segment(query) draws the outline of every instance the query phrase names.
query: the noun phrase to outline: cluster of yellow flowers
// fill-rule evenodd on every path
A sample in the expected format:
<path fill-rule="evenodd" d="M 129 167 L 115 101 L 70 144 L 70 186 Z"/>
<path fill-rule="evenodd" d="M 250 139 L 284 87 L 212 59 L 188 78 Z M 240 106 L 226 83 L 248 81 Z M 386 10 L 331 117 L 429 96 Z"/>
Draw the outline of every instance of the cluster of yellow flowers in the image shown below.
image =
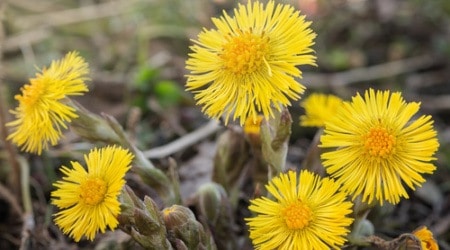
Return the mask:
<path fill-rule="evenodd" d="M 345 200 L 347 194 L 354 199 L 360 195 L 363 202 L 382 204 L 386 201 L 396 205 L 402 197 L 409 198 L 404 186 L 414 189 L 425 181 L 422 174 L 432 174 L 436 167 L 431 163 L 439 146 L 431 117 L 424 115 L 416 119 L 412 119 L 419 109 L 420 103 L 406 103 L 400 93 L 369 89 L 361 97 L 359 93 L 348 103 L 333 95 L 313 94 L 302 104 L 307 114 L 300 117 L 301 125 L 324 128 L 319 147 L 331 149 L 320 156 L 329 178 L 322 178 L 305 170 L 297 174 L 293 172 L 282 173 L 272 179 L 266 187 L 270 195 L 252 200 L 249 209 L 258 216 L 247 219 L 251 238 L 257 249 L 320 249 L 337 248 L 343 245 L 352 219 L 347 217 L 351 212 L 351 203 Z M 217 119 L 223 116 L 226 124 L 230 118 L 240 120 L 240 124 L 246 123 L 245 129 L 255 131 L 249 123 L 260 124 L 259 113 L 266 119 L 272 119 L 274 111 L 290 105 L 289 98 L 297 101 L 306 88 L 294 79 L 301 76 L 301 72 L 296 66 L 304 64 L 315 65 L 315 57 L 311 48 L 315 35 L 302 15 L 291 6 L 270 1 L 265 5 L 257 1 L 249 1 L 247 5 L 240 5 L 234 12 L 234 18 L 225 13 L 220 19 L 213 19 L 216 29 L 202 31 L 191 48 L 193 52 L 186 63 L 189 73 L 186 88 L 195 94 L 194 98 L 207 116 Z"/>
<path fill-rule="evenodd" d="M 62 210 L 55 214 L 55 222 L 65 234 L 70 235 L 75 241 L 79 241 L 84 234 L 89 239 L 93 240 L 98 231 L 105 232 L 106 228 L 115 229 L 118 224 L 117 216 L 120 212 L 120 205 L 118 197 L 125 183 L 125 174 L 130 168 L 133 156 L 128 150 L 114 145 L 92 150 L 85 158 L 87 169 L 77 162 L 72 162 L 72 168 L 61 166 L 61 172 L 65 175 L 62 180 L 55 183 L 56 190 L 52 192 L 52 203 Z M 68 96 L 79 95 L 88 91 L 85 81 L 89 72 L 88 65 L 83 58 L 79 56 L 77 52 L 70 52 L 61 60 L 52 62 L 49 68 L 43 70 L 30 80 L 30 84 L 24 86 L 21 90 L 21 95 L 15 95 L 20 105 L 12 112 L 17 119 L 7 124 L 13 131 L 7 138 L 27 152 L 41 154 L 43 150 L 48 149 L 49 144 L 56 145 L 62 135 L 62 128 L 67 128 L 67 124 L 78 117 L 76 110 L 71 104 Z"/>
<path fill-rule="evenodd" d="M 358 93 L 349 102 L 332 95 L 312 94 L 302 104 L 307 113 L 300 118 L 301 125 L 322 127 L 323 131 L 319 147 L 330 149 L 320 156 L 328 177 L 322 177 L 307 170 L 279 173 L 266 184 L 268 195 L 251 200 L 249 208 L 256 216 L 246 219 L 251 240 L 257 249 L 337 249 L 345 244 L 350 226 L 355 219 L 351 217 L 353 204 L 346 196 L 361 197 L 363 202 L 382 205 L 386 201 L 395 205 L 408 196 L 405 186 L 413 189 L 425 182 L 423 175 L 433 173 L 436 168 L 432 162 L 439 145 L 431 116 L 425 114 L 414 120 L 421 103 L 406 103 L 400 93 L 369 89 L 362 95 Z M 239 5 L 232 17 L 225 12 L 221 18 L 213 19 L 216 29 L 203 30 L 195 41 L 185 65 L 188 70 L 186 89 L 194 93 L 194 97 L 204 113 L 213 119 L 238 120 L 241 125 L 246 123 L 249 131 L 258 134 L 261 119 L 274 119 L 274 112 L 292 104 L 290 100 L 298 100 L 306 88 L 296 80 L 302 76 L 299 65 L 316 65 L 312 47 L 316 36 L 303 16 L 290 5 L 249 1 L 247 5 Z M 56 190 L 51 194 L 53 204 L 62 210 L 55 215 L 55 223 L 78 242 L 84 235 L 92 241 L 98 231 L 104 232 L 107 227 L 114 230 L 118 225 L 117 217 L 120 213 L 120 203 L 117 198 L 125 182 L 124 177 L 134 157 L 129 151 L 118 146 L 110 146 L 93 150 L 85 157 L 87 170 L 77 162 L 72 162 L 72 168 L 62 166 L 63 180 L 54 183 Z M 80 95 L 88 90 L 86 85 L 88 65 L 77 53 L 73 52 L 60 61 L 54 62 L 22 88 L 22 94 L 15 96 L 20 105 L 12 112 L 17 119 L 7 124 L 13 131 L 8 138 L 25 151 L 39 154 L 57 143 L 68 123 L 77 118 L 76 110 L 70 103 L 69 96 Z M 427 242 L 433 237 L 426 233 Z"/>

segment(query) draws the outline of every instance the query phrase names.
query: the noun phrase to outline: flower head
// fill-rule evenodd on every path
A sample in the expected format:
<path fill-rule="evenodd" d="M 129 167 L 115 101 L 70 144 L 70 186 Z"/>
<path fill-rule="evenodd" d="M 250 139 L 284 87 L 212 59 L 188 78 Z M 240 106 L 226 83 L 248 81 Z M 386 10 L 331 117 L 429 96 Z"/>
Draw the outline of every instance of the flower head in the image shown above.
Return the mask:
<path fill-rule="evenodd" d="M 67 128 L 66 123 L 77 117 L 75 109 L 67 105 L 67 96 L 80 95 L 88 90 L 85 84 L 86 76 L 89 72 L 88 65 L 83 58 L 79 56 L 77 52 L 69 52 L 61 61 L 53 61 L 48 69 L 44 68 L 41 73 L 37 73 L 35 78 L 30 79 L 30 83 L 21 88 L 21 94 L 14 97 L 19 103 L 18 107 L 14 110 L 10 112 L 15 115 L 16 119 L 6 125 L 13 127 L 13 132 L 7 137 L 24 151 L 41 154 L 42 150 L 48 148 L 48 144 L 55 145 L 58 141 L 62 134 L 62 128 Z"/>
<path fill-rule="evenodd" d="M 324 127 L 326 121 L 333 117 L 337 109 L 341 106 L 343 101 L 338 97 L 334 95 L 330 95 L 317 93 L 314 93 L 307 97 L 300 105 L 305 109 L 305 115 L 300 116 L 300 125 L 303 126 Z"/>
<path fill-rule="evenodd" d="M 107 227 L 114 230 L 118 224 L 117 216 L 120 214 L 120 204 L 118 197 L 125 183 L 124 176 L 129 169 L 133 156 L 128 150 L 113 146 L 110 146 L 99 149 L 93 149 L 85 158 L 87 170 L 81 166 L 78 162 L 72 162 L 73 170 L 62 165 L 61 171 L 65 176 L 62 181 L 58 181 L 53 185 L 58 189 L 52 192 L 52 203 L 62 210 L 55 214 L 55 223 L 61 228 L 63 232 L 71 237 L 78 242 L 84 234 L 88 239 L 93 240 L 98 230 L 104 233 Z"/>
<path fill-rule="evenodd" d="M 283 4 L 276 4 L 270 0 L 265 7 L 260 1 L 248 1 L 247 6 L 241 5 L 234 10 L 234 18 L 224 12 L 222 17 L 211 19 L 217 28 L 210 30 L 205 29 L 198 35 L 198 39 L 190 49 L 194 52 L 189 54 L 189 58 L 186 62 L 186 68 L 192 72 L 188 77 L 186 86 L 187 90 L 193 92 L 198 104 L 203 106 L 202 111 L 207 115 L 216 119 L 225 114 L 226 124 L 231 116 L 235 121 L 238 117 L 242 126 L 248 116 L 256 120 L 259 112 L 266 118 L 273 115 L 272 106 L 279 110 L 284 106 L 290 105 L 289 98 L 297 100 L 304 91 L 305 87 L 293 78 L 301 76 L 301 72 L 296 66 L 304 64 L 315 65 L 315 56 L 311 54 L 312 50 L 313 40 L 316 36 L 309 27 L 310 23 L 305 21 L 303 16 L 291 6 Z"/>
<path fill-rule="evenodd" d="M 422 226 L 414 231 L 413 234 L 420 240 L 421 244 L 423 250 L 439 250 L 439 247 L 436 241 L 433 236 L 432 232 L 425 226 Z"/>
<path fill-rule="evenodd" d="M 321 139 L 321 147 L 328 148 L 336 148 L 336 150 L 324 153 L 321 155 L 326 171 L 342 185 L 344 190 L 355 197 L 361 195 L 363 200 L 370 203 L 375 199 L 381 203 L 385 200 L 393 204 L 399 203 L 401 197 L 409 198 L 403 184 L 413 189 L 425 181 L 422 174 L 434 172 L 435 166 L 429 161 L 436 160 L 433 156 L 439 145 L 431 116 L 423 115 L 414 120 L 411 119 L 419 111 L 420 103 L 406 103 L 399 92 L 377 91 L 371 89 L 365 92 L 364 97 L 358 94 L 349 102 L 345 102 L 343 107 L 339 109 L 334 117 L 326 123 L 324 133 Z"/>
<path fill-rule="evenodd" d="M 297 178 L 297 172 L 283 173 L 272 179 L 266 187 L 273 198 L 264 197 L 251 200 L 250 210 L 258 215 L 253 218 L 247 218 L 247 223 L 250 228 L 250 237 L 257 249 L 337 249 L 346 241 L 345 237 L 349 231 L 347 227 L 352 223 L 353 219 L 347 217 L 351 212 L 352 203 L 346 200 L 346 193 L 338 191 L 339 185 L 329 178 L 324 178 L 303 169 Z"/>

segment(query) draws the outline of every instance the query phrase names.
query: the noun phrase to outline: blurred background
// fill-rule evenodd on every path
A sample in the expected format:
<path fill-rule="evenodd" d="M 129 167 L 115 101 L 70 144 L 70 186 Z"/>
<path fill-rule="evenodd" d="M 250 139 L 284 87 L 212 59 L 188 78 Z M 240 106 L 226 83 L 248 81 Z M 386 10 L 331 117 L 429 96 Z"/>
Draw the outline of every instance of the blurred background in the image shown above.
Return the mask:
<path fill-rule="evenodd" d="M 13 109 L 17 104 L 14 98 L 21 86 L 41 68 L 62 57 L 69 51 L 78 50 L 90 65 L 91 73 L 90 92 L 83 96 L 74 98 L 94 113 L 107 113 L 117 118 L 127 131 L 134 142 L 144 151 L 160 147 L 197 129 L 208 122 L 194 101 L 191 94 L 184 91 L 186 69 L 184 65 L 191 44 L 203 27 L 213 29 L 211 17 L 218 17 L 224 11 L 231 11 L 239 1 L 223 0 L 38 0 L 0 0 L 0 17 L 2 22 L 0 44 L 3 54 L 0 66 L 3 110 Z M 421 102 L 421 114 L 429 114 L 433 117 L 441 146 L 437 156 L 437 171 L 426 179 L 424 187 L 411 194 L 411 198 L 394 207 L 386 206 L 372 213 L 377 234 L 391 236 L 411 231 L 421 225 L 427 225 L 435 234 L 442 249 L 450 249 L 450 5 L 449 0 L 284 0 L 299 9 L 312 23 L 311 27 L 317 34 L 315 49 L 318 67 L 301 67 L 304 73 L 301 82 L 308 87 L 305 95 L 315 92 L 333 93 L 347 100 L 357 92 L 370 88 L 401 91 L 407 102 Z M 59 146 L 42 156 L 25 155 L 31 166 L 31 191 L 36 226 L 32 237 L 38 247 L 44 249 L 92 249 L 96 243 L 82 242 L 77 245 L 72 243 L 53 225 L 51 214 L 54 209 L 49 203 L 50 186 L 58 177 L 58 167 L 83 156 L 79 151 L 88 150 L 91 146 L 68 130 Z M 200 184 L 208 181 L 211 174 L 212 158 L 215 152 L 215 134 L 188 148 L 171 154 L 178 164 L 183 198 L 187 200 Z M 290 109 L 294 122 L 288 161 L 293 165 L 300 165 L 315 133 L 315 129 L 299 127 L 298 118 L 303 112 L 297 100 Z M 13 249 L 19 245 L 22 224 L 19 218 L 13 218 L 9 203 L 0 194 L 0 249 Z M 157 167 L 167 169 L 167 156 L 152 152 L 151 157 Z M 0 140 L 0 165 L 5 164 L 4 143 Z M 0 182 L 4 183 L 8 175 L 0 168 Z"/>

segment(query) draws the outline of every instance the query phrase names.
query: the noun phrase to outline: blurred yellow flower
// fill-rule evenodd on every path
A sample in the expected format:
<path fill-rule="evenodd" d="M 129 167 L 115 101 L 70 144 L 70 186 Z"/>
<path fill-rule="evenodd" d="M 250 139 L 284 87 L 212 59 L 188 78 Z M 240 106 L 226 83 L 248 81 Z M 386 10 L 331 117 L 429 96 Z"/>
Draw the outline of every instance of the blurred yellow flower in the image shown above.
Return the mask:
<path fill-rule="evenodd" d="M 419 111 L 420 103 L 406 103 L 399 92 L 377 91 L 371 89 L 366 91 L 363 98 L 359 93 L 349 102 L 345 102 L 343 107 L 339 109 L 334 117 L 326 123 L 320 146 L 324 148 L 336 148 L 336 150 L 324 153 L 321 155 L 326 171 L 340 183 L 345 191 L 355 197 L 361 194 L 363 201 L 370 203 L 375 199 L 382 205 L 385 200 L 393 204 L 399 203 L 401 197 L 409 198 L 403 184 L 414 190 L 416 186 L 420 186 L 425 180 L 421 174 L 432 174 L 436 167 L 430 162 L 436 159 L 433 157 L 439 146 L 436 132 L 433 128 L 433 122 L 431 116 L 423 115 L 414 120 L 410 119 Z"/>
<path fill-rule="evenodd" d="M 279 4 L 269 1 L 265 7 L 260 1 L 249 1 L 246 6 L 240 4 L 234 11 L 234 17 L 230 17 L 224 10 L 223 17 L 212 19 L 217 29 L 208 30 L 204 29 L 199 35 L 194 45 L 190 47 L 193 52 L 189 54 L 186 66 L 190 73 L 187 77 L 186 89 L 193 92 L 198 104 L 203 106 L 202 111 L 210 117 L 217 119 L 224 115 L 226 124 L 230 117 L 234 120 L 239 118 L 241 126 L 249 116 L 256 121 L 258 113 L 262 113 L 266 119 L 273 115 L 272 107 L 281 110 L 282 106 L 290 105 L 289 98 L 297 100 L 304 91 L 305 87 L 293 78 L 301 77 L 302 73 L 296 66 L 306 64 L 315 65 L 315 55 L 310 54 L 314 51 L 310 48 L 314 43 L 315 34 L 309 27 L 311 22 L 306 22 L 304 17 L 290 5 Z"/>
<path fill-rule="evenodd" d="M 262 197 L 250 201 L 249 210 L 257 214 L 255 218 L 246 218 L 249 227 L 250 237 L 256 249 L 287 249 L 292 250 L 299 249 L 337 249 L 344 244 L 349 231 L 348 227 L 354 219 L 346 217 L 352 212 L 352 203 L 346 200 L 346 193 L 338 191 L 340 186 L 330 178 L 323 178 L 311 172 L 302 170 L 297 178 L 297 172 L 290 171 L 273 178 L 266 187 L 272 198 Z"/>
<path fill-rule="evenodd" d="M 68 235 L 78 242 L 84 234 L 90 240 L 94 239 L 99 229 L 103 234 L 108 226 L 112 230 L 116 228 L 118 224 L 117 216 L 120 214 L 120 204 L 118 197 L 125 182 L 124 178 L 127 171 L 130 169 L 133 156 L 128 150 L 115 146 L 109 146 L 99 149 L 93 149 L 85 158 L 87 170 L 81 166 L 78 162 L 71 162 L 73 169 L 62 166 L 61 171 L 65 176 L 63 180 L 57 181 L 54 185 L 57 189 L 51 193 L 52 203 L 62 210 L 55 214 L 55 223 L 60 227 L 64 234 Z"/>
<path fill-rule="evenodd" d="M 248 117 L 244 124 L 243 130 L 244 128 L 244 133 L 248 135 L 252 135 L 259 136 L 260 134 L 260 129 L 261 123 L 264 118 L 263 116 L 259 115 L 258 115 L 255 121 L 252 117 Z"/>
<path fill-rule="evenodd" d="M 13 132 L 8 136 L 8 140 L 10 140 L 24 151 L 34 153 L 41 154 L 42 150 L 48 148 L 48 144 L 55 145 L 58 141 L 62 134 L 61 130 L 67 128 L 66 123 L 77 117 L 74 109 L 67 104 L 67 97 L 73 95 L 82 95 L 82 93 L 88 91 L 85 81 L 89 72 L 88 65 L 83 58 L 79 56 L 77 52 L 70 52 L 61 60 L 57 61 L 53 61 L 48 69 L 44 68 L 41 73 L 37 73 L 35 78 L 30 78 L 30 84 L 27 84 L 21 88 L 21 95 L 16 95 L 15 98 L 19 103 L 18 107 L 14 110 L 10 112 L 15 115 L 16 120 L 10 122 L 6 125 L 13 128 Z"/>
<path fill-rule="evenodd" d="M 336 111 L 342 104 L 343 100 L 337 96 L 329 94 L 314 93 L 309 96 L 305 98 L 301 105 L 305 110 L 305 115 L 300 116 L 300 126 L 325 127 L 325 122 L 335 115 Z"/>
<path fill-rule="evenodd" d="M 432 232 L 425 226 L 422 226 L 414 231 L 413 234 L 421 241 L 421 245 L 423 250 L 439 250 L 439 247 L 436 241 L 433 236 Z"/>

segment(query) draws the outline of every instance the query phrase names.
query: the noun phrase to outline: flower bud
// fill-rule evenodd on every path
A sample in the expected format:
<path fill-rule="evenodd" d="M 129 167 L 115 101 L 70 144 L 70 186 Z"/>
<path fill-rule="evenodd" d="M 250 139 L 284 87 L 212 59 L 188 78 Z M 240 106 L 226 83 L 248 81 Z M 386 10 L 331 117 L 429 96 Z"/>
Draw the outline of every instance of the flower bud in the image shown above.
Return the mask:
<path fill-rule="evenodd" d="M 170 230 L 178 227 L 186 223 L 190 220 L 195 220 L 195 216 L 192 211 L 188 208 L 183 206 L 177 205 L 173 205 L 173 206 L 163 209 L 162 213 L 165 224 L 168 230 Z"/>
<path fill-rule="evenodd" d="M 196 206 L 200 216 L 205 219 L 214 237 L 216 245 L 220 249 L 236 249 L 236 238 L 233 229 L 233 222 L 234 220 L 232 210 L 232 206 L 223 187 L 216 183 L 208 183 L 201 186 L 198 190 L 196 196 Z"/>
<path fill-rule="evenodd" d="M 165 224 L 167 229 L 169 241 L 174 245 L 180 245 L 180 242 L 177 240 L 181 240 L 188 249 L 216 249 L 214 242 L 210 235 L 206 233 L 202 225 L 196 220 L 194 215 L 192 211 L 188 208 L 183 206 L 177 205 L 172 206 L 164 209 L 162 212 Z"/>
<path fill-rule="evenodd" d="M 127 233 L 130 233 L 132 225 L 134 225 L 134 213 L 135 209 L 143 209 L 144 205 L 135 194 L 131 188 L 129 186 L 125 185 L 123 189 L 119 198 L 121 205 L 121 212 L 118 217 L 118 220 L 122 230 Z"/>
<path fill-rule="evenodd" d="M 245 140 L 241 130 L 233 129 L 228 129 L 220 135 L 217 141 L 217 149 L 214 161 L 213 180 L 221 185 L 229 192 L 234 187 L 235 183 L 240 177 L 249 156 L 249 147 Z"/>
<path fill-rule="evenodd" d="M 198 189 L 197 194 L 198 199 L 197 204 L 201 214 L 206 217 L 207 221 L 212 224 L 216 224 L 217 220 L 220 215 L 222 209 L 226 209 L 223 207 L 223 203 L 225 203 L 226 197 L 226 193 L 222 186 L 215 183 L 208 183 L 203 185 Z"/>
<path fill-rule="evenodd" d="M 288 110 L 285 107 L 280 113 L 276 113 L 274 118 L 270 119 L 269 121 L 263 120 L 261 124 L 261 132 L 262 152 L 264 160 L 267 162 L 273 172 L 271 176 L 274 176 L 281 172 L 285 171 L 287 151 L 288 149 L 288 143 L 291 133 L 292 119 Z"/>
<path fill-rule="evenodd" d="M 146 196 L 142 202 L 127 185 L 125 187 L 121 195 L 122 211 L 118 218 L 119 222 L 119 227 L 125 232 L 132 236 L 133 239 L 146 249 L 172 249 L 172 247 L 167 239 L 167 233 L 162 216 L 155 202 L 150 198 Z"/>
<path fill-rule="evenodd" d="M 97 141 L 103 142 L 109 144 L 117 144 L 121 145 L 121 141 L 116 133 L 109 125 L 107 121 L 100 116 L 93 113 L 84 108 L 82 105 L 74 101 L 69 102 L 77 111 L 78 117 L 71 122 L 71 128 L 81 137 L 90 141 L 98 142 Z"/>

